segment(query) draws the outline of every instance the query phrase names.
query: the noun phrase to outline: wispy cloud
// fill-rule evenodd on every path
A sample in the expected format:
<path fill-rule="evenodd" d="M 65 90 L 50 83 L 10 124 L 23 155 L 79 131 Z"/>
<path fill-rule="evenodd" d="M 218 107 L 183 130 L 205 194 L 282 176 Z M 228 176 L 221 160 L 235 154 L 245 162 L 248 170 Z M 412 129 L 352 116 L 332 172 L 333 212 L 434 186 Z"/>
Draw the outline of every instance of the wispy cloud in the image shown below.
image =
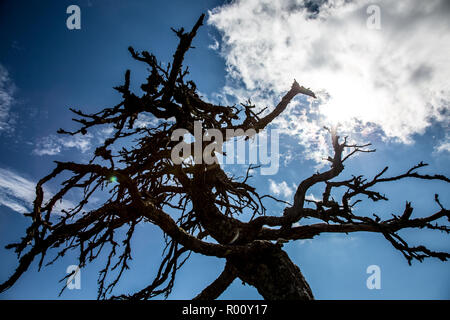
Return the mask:
<path fill-rule="evenodd" d="M 310 87 L 320 97 L 315 103 L 299 98 L 277 122 L 277 126 L 287 134 L 298 137 L 307 150 L 308 158 L 318 161 L 328 153 L 322 129 L 324 125 L 340 123 L 346 132 L 358 132 L 364 137 L 375 132 L 384 139 L 405 143 L 413 143 L 413 134 L 422 134 L 435 121 L 444 123 L 449 121 L 448 110 L 450 99 L 448 80 L 450 76 L 450 3 L 445 0 L 408 0 L 400 1 L 380 0 L 376 2 L 381 11 L 381 31 L 367 28 L 367 7 L 374 2 L 366 0 L 345 1 L 341 0 L 315 1 L 322 4 L 313 17 L 310 10 L 305 9 L 307 2 L 299 0 L 236 0 L 211 11 L 208 23 L 215 26 L 222 34 L 222 42 L 219 49 L 225 59 L 228 75 L 228 83 L 222 92 L 223 96 L 234 96 L 242 100 L 251 97 L 263 107 L 276 104 L 278 99 L 290 86 L 295 77 L 300 84 Z"/>
<path fill-rule="evenodd" d="M 447 133 L 444 139 L 438 143 L 439 144 L 435 146 L 434 151 L 437 153 L 441 153 L 445 152 L 450 153 L 450 134 Z"/>
<path fill-rule="evenodd" d="M 65 149 L 74 148 L 84 153 L 90 149 L 93 136 L 89 133 L 85 135 L 79 134 L 72 136 L 61 136 L 53 135 L 47 136 L 39 140 L 34 149 L 33 153 L 40 156 L 47 155 L 54 155 L 58 154 Z"/>
<path fill-rule="evenodd" d="M 14 98 L 13 95 L 15 90 L 15 86 L 10 77 L 8 72 L 5 67 L 0 64 L 0 131 L 12 130 L 11 121 L 11 115 L 10 111 L 11 107 L 14 102 Z"/>
<path fill-rule="evenodd" d="M 35 145 L 33 150 L 33 154 L 41 156 L 48 155 L 56 155 L 68 149 L 74 148 L 78 150 L 82 153 L 85 153 L 99 144 L 103 144 L 106 139 L 112 137 L 114 132 L 114 128 L 110 126 L 106 126 L 92 131 L 84 135 L 80 134 L 72 135 L 55 135 L 53 134 L 39 139 Z M 157 126 L 159 122 L 158 119 L 142 113 L 136 120 L 134 124 L 134 128 L 149 128 Z"/>
<path fill-rule="evenodd" d="M 35 198 L 35 189 L 36 183 L 28 179 L 13 171 L 1 168 L 0 169 L 0 204 L 22 214 L 29 212 L 32 208 L 32 204 Z M 55 207 L 55 212 L 57 213 L 64 209 L 73 208 L 74 206 L 69 200 L 63 200 L 62 202 L 58 202 Z M 44 195 L 46 196 L 44 200 L 47 200 L 53 195 L 49 190 L 44 188 Z"/>

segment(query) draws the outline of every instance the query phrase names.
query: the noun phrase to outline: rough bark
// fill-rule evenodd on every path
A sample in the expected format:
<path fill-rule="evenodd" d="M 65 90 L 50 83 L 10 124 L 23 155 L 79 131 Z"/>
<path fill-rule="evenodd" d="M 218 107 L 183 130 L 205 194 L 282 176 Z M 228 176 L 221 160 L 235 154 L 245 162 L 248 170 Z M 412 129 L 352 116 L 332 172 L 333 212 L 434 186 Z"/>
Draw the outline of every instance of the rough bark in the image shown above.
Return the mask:
<path fill-rule="evenodd" d="M 274 244 L 268 241 L 258 241 L 258 245 L 254 246 L 250 254 L 244 257 L 239 255 L 234 256 L 228 259 L 235 269 L 238 277 L 243 281 L 255 287 L 265 300 L 311 300 L 315 298 L 307 282 L 298 267 L 292 262 L 287 254 L 282 250 L 280 245 Z"/>

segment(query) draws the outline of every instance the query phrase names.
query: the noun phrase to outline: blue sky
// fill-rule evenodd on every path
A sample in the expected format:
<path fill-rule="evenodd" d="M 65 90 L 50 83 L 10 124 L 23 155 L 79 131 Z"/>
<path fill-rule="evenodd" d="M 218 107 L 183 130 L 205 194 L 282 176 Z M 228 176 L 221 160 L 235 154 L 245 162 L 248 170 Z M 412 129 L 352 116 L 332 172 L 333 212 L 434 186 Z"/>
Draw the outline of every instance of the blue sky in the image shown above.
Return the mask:
<path fill-rule="evenodd" d="M 137 50 L 151 50 L 162 62 L 169 62 L 177 43 L 171 27 L 191 27 L 200 14 L 213 10 L 208 24 L 201 28 L 185 61 L 200 92 L 209 100 L 230 101 L 248 98 L 269 105 L 278 100 L 294 78 L 321 94 L 318 106 L 298 96 L 287 116 L 274 125 L 281 129 L 280 168 L 276 176 L 255 176 L 253 183 L 261 193 L 288 195 L 293 186 L 322 166 L 320 158 L 327 155 L 328 145 L 318 138 L 320 125 L 342 116 L 343 131 L 354 132 L 354 139 L 370 140 L 378 151 L 373 154 L 364 154 L 349 161 L 342 176 L 361 173 L 370 177 L 389 164 L 391 174 L 398 174 L 421 161 L 431 164 L 424 171 L 450 175 L 449 157 L 448 104 L 450 96 L 441 82 L 450 74 L 448 60 L 440 54 L 417 50 L 400 60 L 404 68 L 394 69 L 399 61 L 371 55 L 374 49 L 398 42 L 386 55 L 392 57 L 414 47 L 417 43 L 397 41 L 400 33 L 407 40 L 407 31 L 440 28 L 440 44 L 429 37 L 427 47 L 444 51 L 450 44 L 448 22 L 439 23 L 439 0 L 412 23 L 409 19 L 417 13 L 390 7 L 380 0 L 385 27 L 368 42 L 353 43 L 346 28 L 360 20 L 361 8 L 353 8 L 355 15 L 343 11 L 322 10 L 340 33 L 327 34 L 331 27 L 302 19 L 305 15 L 285 14 L 286 7 L 270 7 L 270 2 L 253 0 L 244 5 L 239 1 L 218 9 L 222 1 L 33 1 L 23 2 L 9 0 L 0 2 L 0 281 L 4 281 L 17 265 L 17 257 L 3 246 L 19 239 L 30 222 L 21 213 L 31 205 L 33 184 L 53 168 L 53 160 L 86 161 L 98 136 L 70 139 L 56 136 L 56 129 L 75 129 L 68 107 L 75 107 L 90 112 L 116 104 L 121 97 L 111 88 L 121 83 L 125 69 L 132 69 L 132 82 L 137 87 L 147 74 L 145 68 L 131 58 L 127 49 L 131 45 Z M 429 260 L 411 265 L 380 235 L 356 233 L 347 235 L 322 235 L 311 240 L 290 243 L 284 247 L 294 262 L 298 264 L 318 299 L 450 299 L 450 270 L 448 262 Z M 387 217 L 402 211 L 405 201 L 412 201 L 417 216 L 425 216 L 438 210 L 433 200 L 435 193 L 439 193 L 444 206 L 450 206 L 449 187 L 443 183 L 408 180 L 385 186 L 381 191 L 388 196 L 390 202 L 380 204 L 364 203 L 358 210 Z M 161 233 L 153 226 L 140 226 L 134 240 L 134 257 L 132 268 L 115 289 L 114 293 L 133 293 L 151 281 L 161 258 Z M 36 264 L 7 292 L 0 294 L 0 299 L 56 299 L 61 286 L 58 280 L 64 277 L 67 266 L 76 263 L 76 253 L 71 253 L 53 265 L 38 272 Z M 191 299 L 222 271 L 224 260 L 194 255 L 179 273 L 170 299 Z M 65 290 L 62 299 L 95 299 L 97 295 L 97 274 L 105 260 L 101 259 L 81 271 L 82 290 Z M 435 250 L 450 251 L 449 236 L 424 230 L 408 230 L 401 233 L 413 244 L 425 243 Z M 260 299 L 258 292 L 237 279 L 221 297 L 225 299 Z M 66 7 L 76 3 L 81 9 L 81 30 L 67 30 L 66 25 Z M 313 58 L 323 55 L 327 47 L 335 50 L 333 65 L 315 61 L 305 65 L 298 57 L 309 59 L 306 48 L 316 48 Z M 366 286 L 368 265 L 378 265 L 381 269 L 381 290 L 369 290 Z M 292 55 L 284 55 L 286 42 L 302 39 L 302 47 L 292 47 Z M 343 85 L 356 85 L 351 101 L 339 92 Z M 398 12 L 402 12 L 403 25 L 410 23 L 409 29 L 393 22 Z M 378 81 L 386 82 L 393 91 L 388 95 L 385 87 L 372 85 Z M 403 73 L 412 65 L 423 63 L 423 68 L 409 70 L 413 77 Z M 357 29 L 352 34 L 367 39 L 366 29 Z M 339 39 L 339 48 L 352 47 L 355 51 L 337 50 L 333 39 Z M 379 74 L 372 68 L 375 63 L 388 70 Z M 276 204 L 268 208 L 278 215 L 283 207 Z M 295 40 L 272 43 L 277 36 Z M 229 170 L 242 173 L 244 166 L 235 166 Z M 314 188 L 310 194 L 319 197 L 322 189 Z M 247 17 L 247 23 L 234 21 L 241 16 Z M 260 24 L 264 32 L 256 33 L 254 27 Z M 426 92 L 422 74 L 431 88 Z M 301 27 L 292 29 L 285 27 L 296 23 Z M 264 10 L 253 10 L 265 2 Z M 58 186 L 50 184 L 49 191 L 55 191 Z M 269 30 L 277 30 L 278 35 L 271 35 Z M 423 90 L 416 98 L 414 90 Z M 375 110 L 381 102 L 388 104 Z"/>

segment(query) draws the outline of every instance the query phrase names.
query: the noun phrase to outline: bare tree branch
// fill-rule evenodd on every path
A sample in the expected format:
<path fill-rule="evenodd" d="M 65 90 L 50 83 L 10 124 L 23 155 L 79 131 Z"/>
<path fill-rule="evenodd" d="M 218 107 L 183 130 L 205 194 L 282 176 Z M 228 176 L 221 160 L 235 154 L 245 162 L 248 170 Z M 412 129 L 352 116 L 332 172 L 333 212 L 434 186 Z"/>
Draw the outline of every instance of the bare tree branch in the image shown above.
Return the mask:
<path fill-rule="evenodd" d="M 125 71 L 123 84 L 114 88 L 122 95 L 122 102 L 92 114 L 73 109 L 79 129 L 72 131 L 59 130 L 60 134 L 83 134 L 106 125 L 113 128 L 112 136 L 104 140 L 87 163 L 57 162 L 54 170 L 38 182 L 32 211 L 25 215 L 32 220 L 22 239 L 6 247 L 17 253 L 18 265 L 14 273 L 0 285 L 0 292 L 9 289 L 37 258 L 41 269 L 49 251 L 56 251 L 56 257 L 44 265 L 50 265 L 72 250 L 78 250 L 78 263 L 81 269 L 106 252 L 106 263 L 99 273 L 98 299 L 147 299 L 161 295 L 166 297 L 171 293 L 178 271 L 193 253 L 227 259 L 227 264 L 221 275 L 194 299 L 216 299 L 236 277 L 254 286 L 267 299 L 313 299 L 312 291 L 300 271 L 281 248 L 285 241 L 312 238 L 323 233 L 374 232 L 384 236 L 409 262 L 434 257 L 444 261 L 450 257 L 447 252 L 436 252 L 422 245 L 412 246 L 397 233 L 405 229 L 428 229 L 449 234 L 450 214 L 436 195 L 434 200 L 438 209 L 427 217 L 415 218 L 412 203 L 406 202 L 404 211 L 385 219 L 382 214 L 356 215 L 354 208 L 366 199 L 373 201 L 387 201 L 388 197 L 375 188 L 384 184 L 409 179 L 450 182 L 444 175 L 420 173 L 427 164 L 421 162 L 399 175 L 387 176 L 387 166 L 372 178 L 355 175 L 344 180 L 338 180 L 348 159 L 357 154 L 374 152 L 369 143 L 347 143 L 347 137 L 341 139 L 336 128 L 327 128 L 333 153 L 327 158 L 331 166 L 322 172 L 317 172 L 300 182 L 291 201 L 280 200 L 270 195 L 260 195 L 250 183 L 252 165 L 242 178 L 228 175 L 220 165 L 190 162 L 174 163 L 171 154 L 178 142 L 171 139 L 175 130 L 184 129 L 193 134 L 195 122 L 200 121 L 202 130 L 216 129 L 225 134 L 230 129 L 242 129 L 237 135 L 245 135 L 247 130 L 262 131 L 286 110 L 290 102 L 300 93 L 315 98 L 315 94 L 294 81 L 290 89 L 273 109 L 264 116 L 249 101 L 238 106 L 222 106 L 203 101 L 193 81 L 187 79 L 189 72 L 183 65 L 185 55 L 192 47 L 193 40 L 204 19 L 202 14 L 189 33 L 183 29 L 173 30 L 179 40 L 172 62 L 165 67 L 148 51 L 138 52 L 129 47 L 130 55 L 148 67 L 149 75 L 141 87 L 143 94 L 139 96 L 131 91 L 131 71 Z M 133 237 L 137 225 L 146 223 L 156 225 L 163 233 L 165 246 L 155 278 L 136 293 L 127 295 L 113 295 L 113 290 L 129 268 L 133 255 Z M 57 203 L 67 198 L 69 193 L 80 195 L 80 199 L 73 208 L 65 208 L 56 217 Z M 59 190 L 46 201 L 45 184 L 61 181 Z M 308 200 L 306 196 L 313 186 L 324 187 L 321 199 Z M 268 209 L 267 199 L 287 205 L 281 214 Z M 151 117 L 153 126 L 136 126 L 139 116 Z M 250 222 L 240 219 L 240 214 L 251 214 Z M 309 217 L 323 222 L 306 225 Z M 131 145 L 121 143 L 125 140 L 135 142 Z M 101 198 L 103 202 L 93 202 L 94 198 Z M 201 152 L 205 151 L 206 144 L 201 144 Z"/>

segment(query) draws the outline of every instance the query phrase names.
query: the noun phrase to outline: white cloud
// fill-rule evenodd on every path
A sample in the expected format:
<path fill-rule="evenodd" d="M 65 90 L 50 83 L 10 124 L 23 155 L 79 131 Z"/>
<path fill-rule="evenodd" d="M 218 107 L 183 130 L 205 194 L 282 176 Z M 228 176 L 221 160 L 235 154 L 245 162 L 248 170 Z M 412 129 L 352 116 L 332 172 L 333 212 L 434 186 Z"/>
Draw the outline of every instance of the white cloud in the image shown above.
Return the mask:
<path fill-rule="evenodd" d="M 88 133 L 85 135 L 79 134 L 72 136 L 60 136 L 52 135 L 42 138 L 36 145 L 33 151 L 33 153 L 40 156 L 45 155 L 54 155 L 58 154 L 65 148 L 75 148 L 84 153 L 90 149 L 91 145 L 92 135 Z"/>
<path fill-rule="evenodd" d="M 33 202 L 35 198 L 35 189 L 36 183 L 10 170 L 0 168 L 0 204 L 20 213 L 26 213 L 31 211 Z M 64 200 L 61 202 L 57 202 L 55 206 L 55 213 L 61 212 L 62 209 L 67 209 L 75 207 L 70 201 Z M 48 201 L 53 195 L 48 189 L 44 188 L 44 194 L 45 196 L 44 201 Z"/>
<path fill-rule="evenodd" d="M 313 195 L 315 194 L 309 194 L 304 197 L 308 200 L 317 202 L 321 200 Z"/>
<path fill-rule="evenodd" d="M 375 132 L 385 139 L 412 144 L 412 134 L 423 134 L 433 121 L 448 122 L 450 63 L 450 3 L 445 0 L 407 0 L 399 1 L 381 0 L 376 2 L 381 11 L 381 31 L 367 28 L 367 6 L 372 3 L 367 0 L 346 1 L 342 0 L 331 0 L 324 4 L 315 18 L 311 18 L 311 13 L 304 9 L 304 0 L 236 0 L 211 11 L 208 23 L 214 25 L 222 34 L 222 42 L 219 50 L 225 59 L 228 75 L 228 83 L 221 95 L 238 97 L 241 101 L 249 97 L 261 106 L 274 105 L 289 88 L 294 78 L 301 84 L 312 89 L 320 98 L 313 104 L 299 98 L 275 124 L 285 133 L 296 136 L 305 147 L 309 158 L 318 161 L 328 154 L 322 126 L 340 123 L 342 132 L 358 132 L 364 137 Z"/>
<path fill-rule="evenodd" d="M 436 147 L 436 151 L 439 152 L 450 152 L 450 141 L 446 141 L 444 142 L 443 142 Z"/>
<path fill-rule="evenodd" d="M 66 149 L 74 148 L 78 150 L 82 153 L 85 153 L 99 144 L 103 144 L 107 138 L 111 138 L 115 132 L 113 126 L 106 126 L 83 135 L 81 133 L 74 135 L 55 135 L 53 134 L 39 139 L 34 148 L 32 153 L 40 156 L 45 155 L 55 155 L 60 153 Z M 160 120 L 145 114 L 140 114 L 134 124 L 134 128 L 153 128 L 158 126 Z"/>
<path fill-rule="evenodd" d="M 10 78 L 8 71 L 0 64 L 0 131 L 11 130 L 11 116 L 10 109 L 13 103 L 14 103 L 14 99 L 13 95 L 15 90 L 15 86 Z"/>
<path fill-rule="evenodd" d="M 289 187 L 285 180 L 279 183 L 276 183 L 274 180 L 270 179 L 269 178 L 270 186 L 270 191 L 276 195 L 278 195 L 276 196 L 282 195 L 286 198 L 288 198 L 292 196 L 293 194 L 293 189 Z"/>
<path fill-rule="evenodd" d="M 214 42 L 213 44 L 208 46 L 208 48 L 214 50 L 218 50 L 220 46 L 220 43 L 215 39 L 214 38 Z"/>
<path fill-rule="evenodd" d="M 97 130 L 95 136 L 96 139 L 95 139 L 97 143 L 102 144 L 104 143 L 106 139 L 110 138 L 113 136 L 114 130 L 113 126 L 107 126 Z"/>
<path fill-rule="evenodd" d="M 2 194 L 0 194 L 0 205 L 6 206 L 7 207 L 16 212 L 24 214 L 25 213 L 30 212 L 30 208 L 28 208 L 21 203 L 20 204 L 20 199 L 11 200 L 6 196 Z"/>
<path fill-rule="evenodd" d="M 159 123 L 159 119 L 156 118 L 152 116 L 145 114 L 139 114 L 137 119 L 134 124 L 134 128 L 151 128 L 156 127 Z"/>
<path fill-rule="evenodd" d="M 438 145 L 435 146 L 434 151 L 437 153 L 441 153 L 445 152 L 450 153 L 450 134 L 446 134 L 445 138 L 441 141 L 440 141 Z"/>

